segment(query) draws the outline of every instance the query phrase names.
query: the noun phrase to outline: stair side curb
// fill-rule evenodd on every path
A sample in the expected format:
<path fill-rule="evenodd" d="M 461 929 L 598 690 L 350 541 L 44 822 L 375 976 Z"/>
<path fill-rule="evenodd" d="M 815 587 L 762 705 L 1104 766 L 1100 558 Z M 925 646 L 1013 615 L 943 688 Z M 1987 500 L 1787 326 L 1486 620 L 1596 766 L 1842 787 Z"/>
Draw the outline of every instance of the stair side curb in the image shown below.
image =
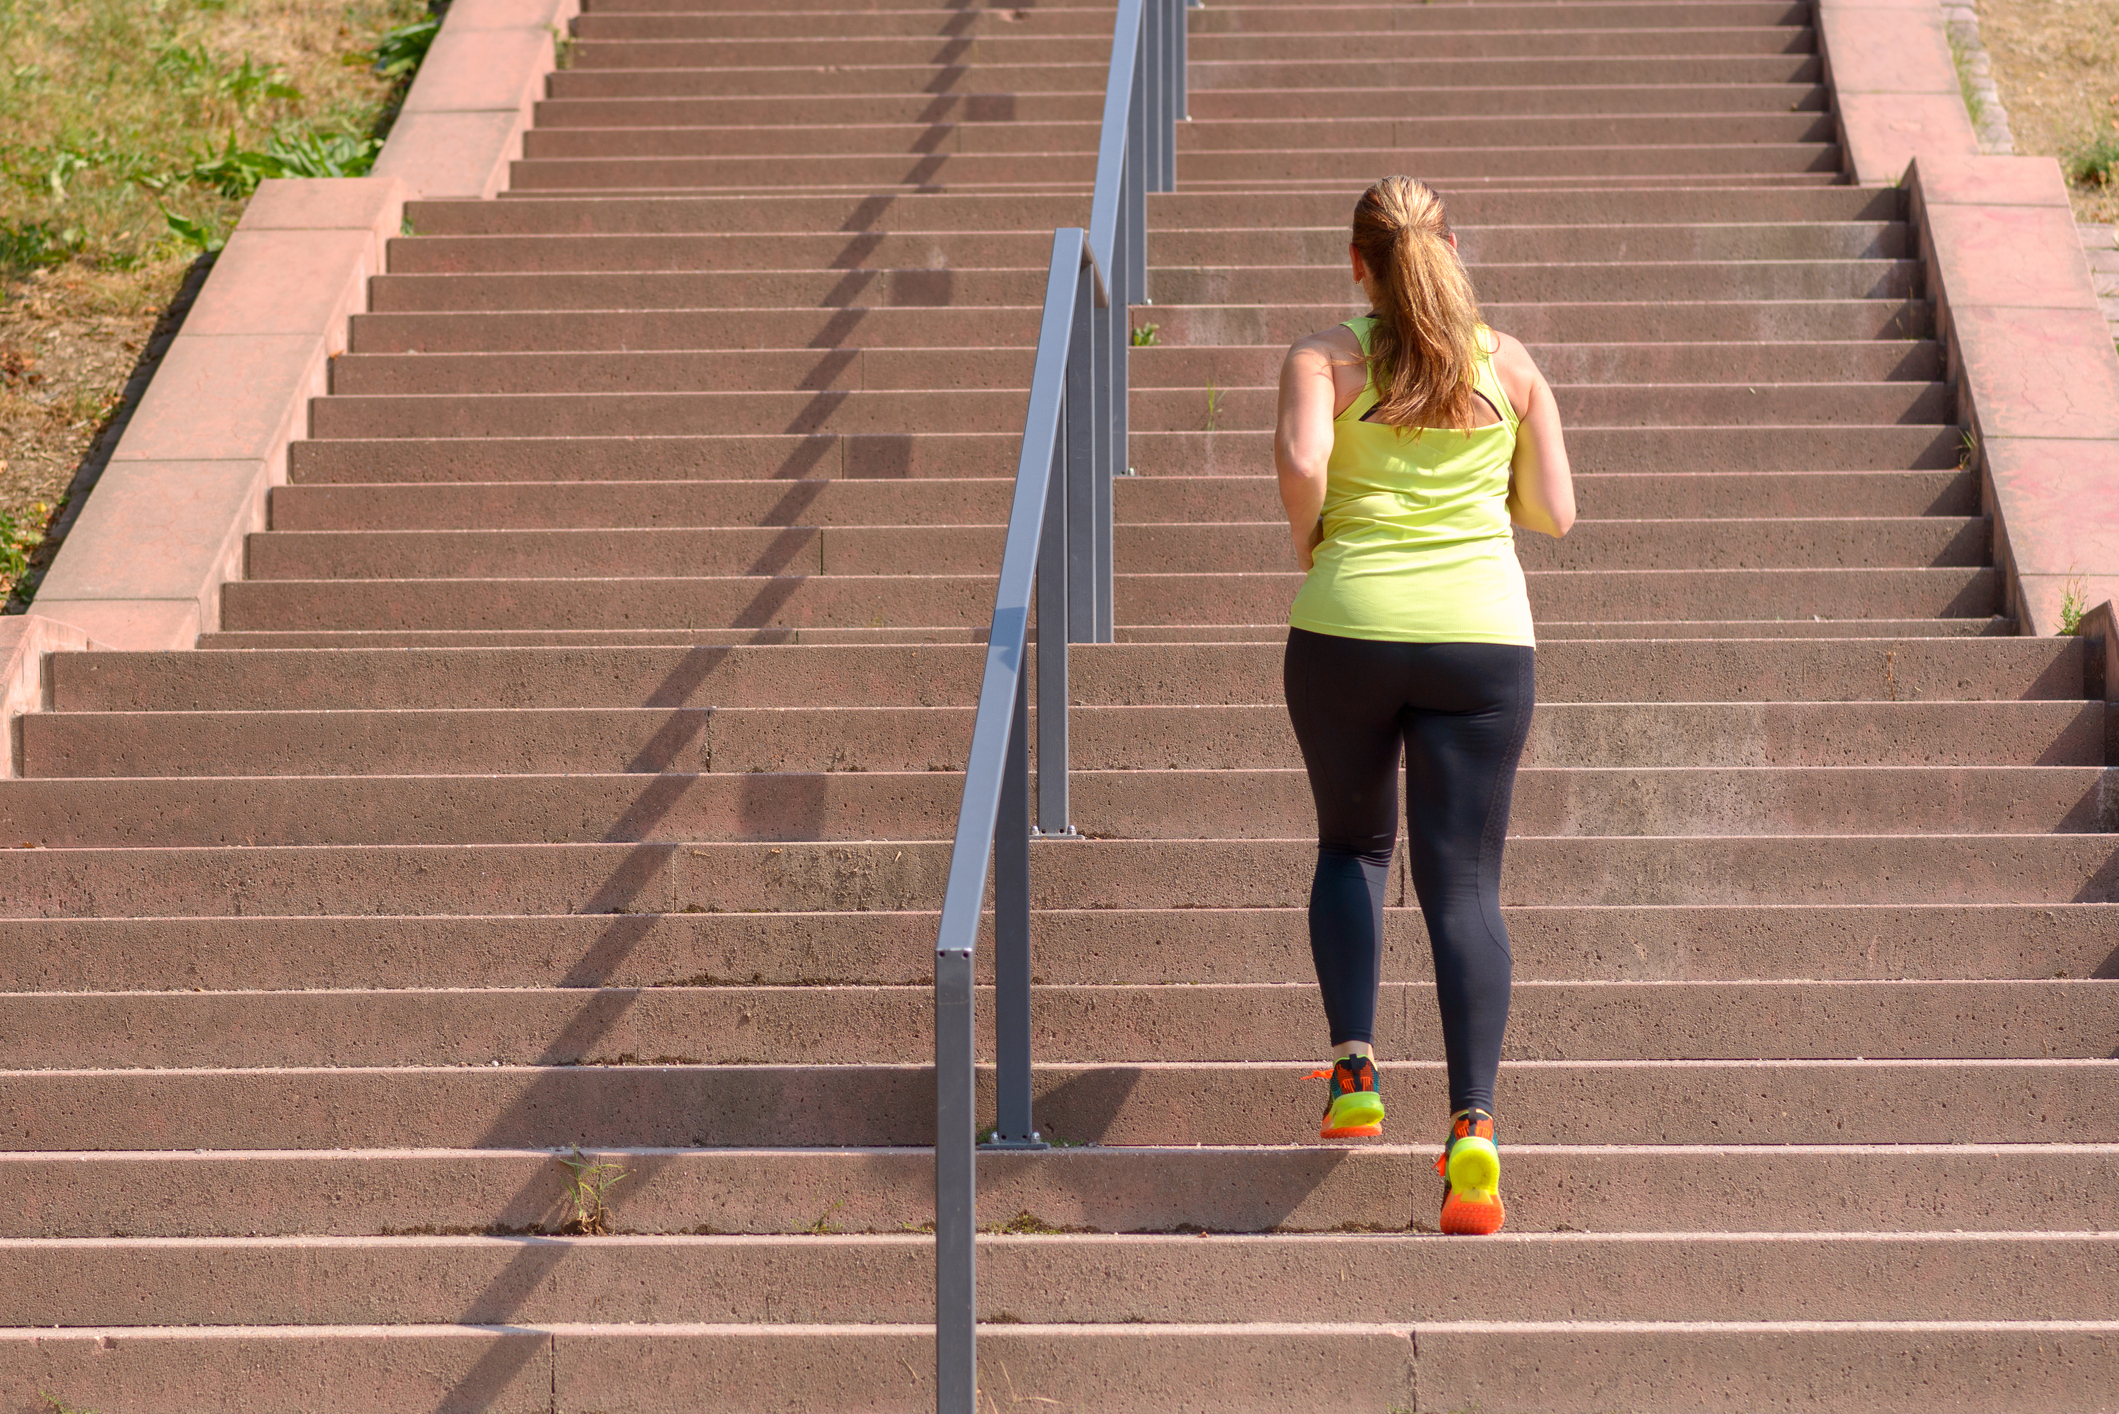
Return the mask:
<path fill-rule="evenodd" d="M 2062 629 L 2062 603 L 2070 598 L 2077 613 L 2119 596 L 2119 520 L 2109 509 L 2119 502 L 2119 357 L 2100 309 L 2057 163 L 2046 157 L 1921 154 L 1905 169 L 1908 209 L 1932 277 L 1938 325 L 1966 431 L 1966 461 L 1980 473 L 1983 505 L 1994 521 L 1995 559 L 2006 578 L 2006 606 L 2026 634 L 2053 635 Z"/>

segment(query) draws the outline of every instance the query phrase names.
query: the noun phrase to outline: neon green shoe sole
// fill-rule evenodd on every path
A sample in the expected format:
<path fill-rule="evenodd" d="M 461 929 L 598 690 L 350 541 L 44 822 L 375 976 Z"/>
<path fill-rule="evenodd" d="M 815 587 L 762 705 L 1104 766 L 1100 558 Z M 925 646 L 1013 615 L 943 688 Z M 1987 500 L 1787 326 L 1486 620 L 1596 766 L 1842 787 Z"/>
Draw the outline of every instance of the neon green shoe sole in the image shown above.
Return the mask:
<path fill-rule="evenodd" d="M 1446 1168 L 1449 1189 L 1439 1218 L 1440 1231 L 1454 1235 L 1489 1235 L 1499 1230 L 1505 1219 L 1505 1208 L 1498 1194 L 1500 1166 L 1497 1148 L 1490 1140 L 1470 1136 L 1457 1138 L 1450 1148 Z"/>
<path fill-rule="evenodd" d="M 1333 1101 L 1325 1117 L 1320 1133 L 1323 1138 L 1374 1137 L 1380 1136 L 1385 1110 L 1380 1095 L 1372 1091 L 1358 1091 L 1341 1095 Z"/>

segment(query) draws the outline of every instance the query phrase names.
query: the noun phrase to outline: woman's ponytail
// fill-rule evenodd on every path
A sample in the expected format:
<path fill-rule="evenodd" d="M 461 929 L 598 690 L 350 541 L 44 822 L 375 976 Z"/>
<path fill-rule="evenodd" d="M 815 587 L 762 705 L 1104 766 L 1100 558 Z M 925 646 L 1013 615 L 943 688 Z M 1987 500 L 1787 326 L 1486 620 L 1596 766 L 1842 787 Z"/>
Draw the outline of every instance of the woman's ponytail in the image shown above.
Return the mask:
<path fill-rule="evenodd" d="M 1375 283 L 1378 322 L 1370 344 L 1371 376 L 1380 393 L 1374 419 L 1402 427 L 1449 427 L 1469 431 L 1474 413 L 1473 370 L 1480 317 L 1470 279 L 1452 246 L 1440 199 L 1423 182 L 1394 175 L 1372 185 L 1356 204 L 1351 237 Z"/>

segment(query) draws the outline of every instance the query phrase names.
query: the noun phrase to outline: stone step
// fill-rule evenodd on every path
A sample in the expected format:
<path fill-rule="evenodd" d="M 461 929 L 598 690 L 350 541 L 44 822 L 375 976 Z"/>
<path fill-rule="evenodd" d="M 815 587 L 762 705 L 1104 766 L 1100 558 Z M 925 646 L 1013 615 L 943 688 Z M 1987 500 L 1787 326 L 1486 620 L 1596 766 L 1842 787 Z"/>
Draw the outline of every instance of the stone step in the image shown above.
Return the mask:
<path fill-rule="evenodd" d="M 811 1066 L 932 1064 L 932 988 L 859 986 L 609 988 L 82 994 L 40 993 L 0 997 L 13 1070 L 54 1072 L 339 1067 L 620 1066 L 651 1057 L 660 1062 L 741 1067 L 798 1056 Z M 1504 1060 L 1565 1062 L 1802 1059 L 2100 1059 L 2119 1025 L 2119 988 L 2103 980 L 1955 982 L 1769 982 L 1523 983 L 1514 988 Z M 1188 1062 L 1301 1061 L 1330 1051 L 1314 981 L 1265 985 L 1059 986 L 1032 991 L 1033 1052 L 1043 1064 L 1113 1064 L 1167 1054 L 1167 1037 L 1185 1035 Z M 1433 984 L 1383 984 L 1374 1039 L 1381 1057 L 1440 1063 L 1443 1052 Z M 991 992 L 977 998 L 979 1059 L 993 1061 Z"/>
<path fill-rule="evenodd" d="M 371 282 L 371 310 L 380 313 L 425 313 L 634 309 L 942 307 L 1028 307 L 1040 304 L 1045 276 L 1041 266 L 1012 269 L 878 269 L 746 271 L 589 271 L 377 276 Z M 1919 264 L 1904 260 L 1750 261 L 1734 269 L 1719 262 L 1535 263 L 1483 265 L 1470 271 L 1483 297 L 1496 305 L 1569 302 L 1590 293 L 1615 302 L 1904 300 L 1919 294 Z M 1219 305 L 1231 300 L 1322 306 L 1353 303 L 1355 293 L 1343 270 L 1296 266 L 1224 267 L 1199 270 L 1160 268 L 1151 276 L 1150 293 L 1159 304 Z"/>
<path fill-rule="evenodd" d="M 606 482 L 616 475 L 639 481 L 848 479 L 910 481 L 1011 476 L 1020 454 L 1020 434 L 822 434 L 685 437 L 352 439 L 290 443 L 290 479 L 298 484 L 515 483 Z M 1867 471 L 1880 464 L 1931 471 L 1959 471 L 1964 439 L 1957 427 L 1912 425 L 1879 427 L 1569 429 L 1568 440 L 1577 475 L 1649 476 L 1667 474 Z M 1145 477 L 1258 477 L 1270 460 L 1270 433 L 1228 431 L 1132 434 L 1133 470 Z"/>
<path fill-rule="evenodd" d="M 651 784 L 634 773 L 117 779 L 0 779 L 0 839 L 37 848 L 689 841 L 946 840 L 953 836 L 965 785 L 959 773 L 916 771 L 658 773 Z M 1610 837 L 2023 834 L 2119 830 L 2119 792 L 2101 764 L 2094 767 L 1525 767 L 1517 778 L 1510 832 L 1513 836 Z M 1069 771 L 1073 824 L 1096 839 L 1284 839 L 1315 826 L 1308 777 L 1299 769 L 1253 769 Z"/>
<path fill-rule="evenodd" d="M 316 439 L 517 436 L 606 436 L 653 430 L 662 435 L 788 434 L 826 431 L 918 435 L 925 427 L 940 432 L 1003 432 L 1020 424 L 1028 407 L 1027 389 L 847 390 L 347 395 L 311 400 L 310 432 Z M 1907 382 L 1860 384 L 1771 384 L 1558 385 L 1553 389 L 1561 415 L 1588 427 L 1780 426 L 1943 426 L 1955 417 L 1955 392 L 1947 382 Z M 1271 431 L 1276 394 L 1268 388 L 1133 389 L 1128 402 L 1134 425 L 1145 431 Z"/>
<path fill-rule="evenodd" d="M 1292 148 L 1350 150 L 1366 141 L 1392 151 L 1433 151 L 1447 144 L 1479 149 L 1651 147 L 1661 149 L 1696 146 L 1833 144 L 1838 133 L 1830 117 L 1820 112 L 1764 114 L 1553 115 L 1506 117 L 1444 116 L 1378 121 L 1347 118 L 1271 120 L 1237 119 L 1188 123 L 1176 131 L 1181 162 L 1209 153 L 1277 152 Z M 775 124 L 670 125 L 661 115 L 655 123 L 570 126 L 525 133 L 524 158 L 536 161 L 844 154 L 1094 153 L 1101 129 L 1096 116 L 1073 121 L 905 121 L 898 123 L 819 122 L 823 115 L 796 102 Z"/>
<path fill-rule="evenodd" d="M 1573 86 L 1598 87 L 1745 85 L 1788 85 L 1791 104 L 1823 80 L 1823 66 L 1814 53 L 1722 55 L 1482 56 L 1339 60 L 1192 57 L 1187 74 L 1190 92 L 1409 87 L 1419 89 Z M 774 65 L 770 54 L 751 64 L 674 67 L 676 46 L 640 46 L 647 65 L 628 69 L 583 61 L 549 75 L 547 97 L 555 99 L 928 93 L 943 85 L 966 92 L 1100 92 L 1107 78 L 1109 45 L 1099 43 L 1095 62 L 937 59 L 929 42 L 929 59 L 884 63 L 840 62 L 827 80 L 819 75 L 823 61 Z M 1405 36 L 1404 44 L 1424 49 L 1425 36 Z"/>
<path fill-rule="evenodd" d="M 721 577 L 240 581 L 223 586 L 220 628 L 233 631 L 344 630 L 573 630 L 717 627 L 743 629 L 983 627 L 989 620 L 996 581 L 979 575 L 759 575 Z M 1793 618 L 1843 616 L 1849 605 L 1882 618 L 1941 616 L 1986 618 L 2002 611 L 2000 572 L 1989 568 L 1529 571 L 1526 576 L 1532 613 L 1568 612 L 1617 622 L 1769 614 Z M 1256 625 L 1283 621 L 1301 577 L 1290 572 L 1117 575 L 1117 623 L 1192 628 L 1205 623 L 1243 628 L 1248 639 Z M 1891 648 L 1859 652 L 1877 667 L 1873 697 L 1911 698 L 1897 683 Z M 2053 690 L 2079 697 L 2078 678 Z"/>
<path fill-rule="evenodd" d="M 400 237 L 388 242 L 388 268 L 398 274 L 515 271 L 958 268 L 1035 268 L 1049 260 L 1050 229 L 995 230 L 901 229 L 819 233 L 660 232 L 471 234 Z M 1902 223 L 1866 221 L 1785 226 L 1754 222 L 1456 227 L 1465 258 L 1475 266 L 1539 263 L 1561 241 L 1576 262 L 1898 260 L 1907 255 L 1907 229 Z M 1151 268 L 1305 266 L 1338 273 L 1346 264 L 1347 232 L 1341 227 L 1255 231 L 1212 228 L 1157 231 Z"/>
<path fill-rule="evenodd" d="M 1235 6 L 1199 9 L 1186 17 L 1193 40 L 1223 35 L 1356 33 L 1365 36 L 1395 33 L 1542 31 L 1795 27 L 1807 24 L 1811 12 L 1800 5 L 1768 1 L 1754 4 L 1494 4 L 1463 14 L 1449 13 L 1458 7 L 1327 5 L 1302 7 Z M 1089 35 L 1108 40 L 1112 22 L 1106 6 L 1048 8 L 1020 11 L 994 5 L 945 10 L 907 6 L 900 8 L 851 7 L 813 12 L 804 19 L 802 33 L 813 35 L 964 37 L 968 36 Z M 574 34 L 581 39 L 771 39 L 785 36 L 785 14 L 756 8 L 734 11 L 606 10 L 589 8 L 574 23 Z"/>
<path fill-rule="evenodd" d="M 204 633 L 196 646 L 205 649 L 483 647 L 858 645 L 984 642 L 983 626 L 939 627 L 713 629 L 681 626 L 662 629 L 317 630 Z M 1538 628 L 1543 641 L 1692 639 L 1983 638 L 2015 636 L 2016 621 L 1999 615 L 1949 619 L 1824 619 L 1738 620 L 1544 621 Z M 1286 639 L 1285 623 L 1120 625 L 1115 640 L 1122 643 L 1239 642 L 1280 644 Z"/>
<path fill-rule="evenodd" d="M 1765 1399 L 1817 1414 L 1980 1414 L 2002 1405 L 2031 1414 L 2099 1408 L 2119 1346 L 2115 1322 L 1802 1322 L 1445 1322 L 1429 1324 L 990 1325 L 981 1332 L 982 1369 L 1006 1371 L 999 1385 L 1023 1403 L 1085 1396 L 1108 1414 L 1158 1414 L 1188 1408 L 1304 1411 L 1320 1407 L 1381 1414 L 1429 1397 L 1443 1405 L 1677 1414 L 1697 1408 L 1700 1389 Z M 677 1414 L 706 1370 L 729 1411 L 866 1408 L 911 1413 L 932 1405 L 933 1337 L 929 1325 L 738 1326 L 674 1322 L 646 1325 L 554 1323 L 490 1326 L 229 1327 L 211 1331 L 96 1326 L 0 1336 L 5 1375 L 23 1388 L 64 1388 L 126 1410 L 150 1408 L 153 1391 L 187 1388 L 196 1414 L 230 1414 L 285 1389 L 289 1404 L 327 1399 L 383 1414 L 457 1407 L 530 1411 L 622 1401 L 626 1409 Z"/>
<path fill-rule="evenodd" d="M 1227 33 L 1203 32 L 1190 38 L 1188 60 L 1194 78 L 1212 89 L 1221 69 L 1258 62 L 1290 64 L 1338 61 L 1358 73 L 1387 60 L 1407 61 L 1410 67 L 1443 60 L 1518 65 L 1553 59 L 1578 59 L 1587 66 L 1617 58 L 1649 62 L 1691 59 L 1728 63 L 1754 57 L 1814 55 L 1817 37 L 1809 28 L 1786 25 L 1654 28 L 1621 27 L 1393 30 L 1319 34 L 1291 15 L 1285 28 Z M 577 35 L 568 72 L 720 70 L 805 66 L 842 71 L 854 67 L 905 66 L 981 69 L 1006 66 L 1109 65 L 1109 33 L 1036 33 L 1032 23 L 942 35 L 809 32 L 768 36 L 702 38 L 665 34 L 632 36 L 589 33 Z M 1362 58 L 1346 64 L 1350 44 Z"/>
<path fill-rule="evenodd" d="M 1819 1319 L 2115 1320 L 2107 1272 L 2119 1255 L 2119 1233 L 1666 1235 L 1508 1234 L 1474 1246 L 1410 1234 L 997 1236 L 982 1245 L 980 1310 L 1030 1323 L 1240 1322 L 1302 1290 L 1325 1288 L 1335 1273 L 1402 1319 L 1628 1320 Z M 665 1235 L 573 1238 L 460 1236 L 54 1240 L 0 1241 L 0 1269 L 20 1298 L 24 1327 L 313 1325 L 713 1320 L 736 1324 L 915 1322 L 932 1311 L 933 1241 L 919 1234 L 831 1238 Z"/>
<path fill-rule="evenodd" d="M 247 539 L 249 581 L 400 578 L 415 579 L 756 575 L 997 575 L 1006 525 L 793 525 L 759 527 L 288 531 L 254 532 Z M 1610 520 L 1586 523 L 1562 541 L 1525 532 L 1514 551 L 1527 571 L 1593 570 L 1621 564 L 1635 571 L 1696 570 L 1734 563 L 1749 568 L 1921 567 L 1980 566 L 1990 560 L 1991 525 L 1978 516 L 1839 519 Z M 1114 544 L 1130 575 L 1205 574 L 1230 565 L 1277 569 L 1287 558 L 1286 522 L 1224 522 L 1116 526 Z"/>
<path fill-rule="evenodd" d="M 660 913 L 721 909 L 780 911 L 932 909 L 939 905 L 949 852 L 941 841 L 720 842 L 11 849 L 0 851 L 0 917 L 206 917 L 238 912 L 270 915 Z M 2119 875 L 2109 841 L 2096 834 L 2028 834 L 1516 838 L 1501 895 L 1505 904 L 1576 906 L 1685 904 L 2096 903 L 2119 901 Z M 1161 909 L 1295 907 L 1307 902 L 1315 856 L 1314 838 L 1278 840 L 1112 840 L 1061 844 L 1034 852 L 1033 903 L 1038 907 Z M 1386 902 L 1405 902 L 1404 885 L 1393 881 Z"/>
<path fill-rule="evenodd" d="M 0 991 L 29 992 L 520 986 L 524 987 L 921 984 L 930 976 L 937 918 L 932 911 L 700 913 L 510 916 L 263 916 L 0 919 Z M 1686 905 L 1506 907 L 1517 981 L 1689 981 L 1764 978 L 1863 981 L 2081 978 L 2119 974 L 2113 939 L 2119 904 Z M 1048 910 L 1033 915 L 1035 967 L 1048 985 L 1158 985 L 1179 982 L 1302 982 L 1313 976 L 1301 898 L 1289 907 Z M 1387 909 L 1381 975 L 1390 982 L 1432 980 L 1430 949 L 1416 907 Z M 990 941 L 982 941 L 977 966 L 990 981 Z"/>
<path fill-rule="evenodd" d="M 335 395 L 656 392 L 764 390 L 917 390 L 954 387 L 1029 388 L 1035 352 L 1029 348 L 881 348 L 853 345 L 826 351 L 780 349 L 490 353 L 346 354 L 332 360 L 329 389 Z M 1555 386 L 1590 384 L 1795 384 L 1804 386 L 1934 381 L 1942 378 L 1941 348 L 1933 341 L 1891 341 L 1825 343 L 1535 345 L 1529 351 Z M 1161 346 L 1128 351 L 1132 394 L 1174 388 L 1266 389 L 1275 382 L 1284 352 L 1270 348 Z"/>
<path fill-rule="evenodd" d="M 1192 91 L 1188 94 L 1189 124 L 1179 129 L 1179 141 L 1207 126 L 1228 123 L 1328 120 L 1383 122 L 1408 119 L 1553 117 L 1655 119 L 1684 114 L 1723 118 L 1827 111 L 1825 89 L 1819 84 L 1760 83 L 1566 86 L 1529 89 L 1459 86 Z M 698 95 L 638 99 L 625 96 L 547 98 L 536 102 L 534 134 L 600 127 L 723 127 L 738 129 L 819 124 L 1038 124 L 1100 121 L 1103 97 L 1101 90 L 999 92 L 955 90 L 935 93 L 811 93 L 795 95 Z"/>
<path fill-rule="evenodd" d="M 857 195 L 785 193 L 762 197 L 568 198 L 512 196 L 504 201 L 429 199 L 408 202 L 405 217 L 421 235 L 643 233 L 787 233 L 979 230 L 1020 232 L 1087 223 L 1089 193 L 1001 196 L 959 193 L 894 194 L 886 203 Z M 1896 189 L 1841 186 L 1780 190 L 1636 187 L 1621 191 L 1591 189 L 1546 191 L 1528 212 L 1519 194 L 1442 184 L 1453 224 L 1467 226 L 1746 223 L 1802 224 L 1905 220 L 1904 195 Z M 1226 194 L 1186 191 L 1147 196 L 1151 253 L 1165 231 L 1215 229 L 1245 232 L 1283 228 L 1342 228 L 1359 192 Z M 1307 104 L 1341 104 L 1354 116 L 1373 116 L 1380 95 L 1397 95 L 1409 103 L 1432 103 L 1415 91 L 1385 89 L 1351 94 L 1334 90 L 1260 95 L 1252 100 L 1273 112 L 1318 115 Z M 949 102 L 948 95 L 922 95 L 905 101 L 928 105 Z M 1194 88 L 1189 99 L 1196 106 L 1217 99 Z M 1595 89 L 1546 90 L 1595 94 Z"/>
<path fill-rule="evenodd" d="M 2109 1227 L 2119 1148 L 2111 1144 L 1678 1146 L 1508 1144 L 1506 1196 L 1510 1233 L 1740 1233 L 1765 1229 L 1777 1233 L 2066 1233 Z M 41 1201 L 0 1210 L 0 1234 L 8 1238 L 291 1236 L 379 1236 L 428 1229 L 443 1233 L 558 1234 L 572 1216 L 566 1164 L 547 1150 L 320 1150 L 0 1154 L 0 1176 Z M 1006 1225 L 1021 1215 L 1067 1232 L 1390 1232 L 1432 1222 L 1434 1144 L 1367 1143 L 1357 1147 L 1059 1148 L 1036 1154 L 981 1154 L 978 1214 L 982 1227 Z M 723 1234 L 805 1233 L 823 1216 L 835 1232 L 897 1234 L 933 1220 L 930 1150 L 606 1149 L 587 1150 L 577 1162 L 610 1164 L 625 1173 L 605 1200 L 613 1233 L 686 1233 L 706 1225 Z"/>
<path fill-rule="evenodd" d="M 932 1066 L 688 1065 L 645 1063 L 597 1066 L 477 1066 L 226 1070 L 0 1071 L 0 1148 L 13 1152 L 229 1149 L 680 1147 L 857 1147 L 931 1144 L 934 1115 Z M 1978 1144 L 2102 1142 L 2119 1063 L 2107 1060 L 1503 1062 L 1499 1080 L 1507 1116 L 1503 1144 Z M 1302 1061 L 1236 1064 L 1038 1065 L 1033 1076 L 1034 1122 L 1048 1139 L 1116 1145 L 1315 1145 L 1320 1085 Z M 1412 1128 L 1431 1133 L 1446 1094 L 1440 1063 L 1386 1061 L 1377 1066 L 1384 1095 L 1431 1097 Z M 991 1115 L 991 1068 L 979 1068 L 981 1114 Z"/>
<path fill-rule="evenodd" d="M 1037 310 L 1026 307 L 890 306 L 859 304 L 830 309 L 440 310 L 354 315 L 351 347 L 358 353 L 472 353 L 743 349 L 804 350 L 856 339 L 869 346 L 938 348 L 1034 346 Z M 1684 301 L 1656 306 L 1635 302 L 1488 303 L 1483 311 L 1493 325 L 1535 346 L 1641 344 L 1663 337 L 1690 342 L 1796 344 L 1926 340 L 1932 332 L 1932 310 L 1913 301 L 1850 299 L 1755 302 Z M 1152 323 L 1160 346 L 1283 346 L 1359 313 L 1350 303 L 1136 307 L 1130 321 L 1136 330 Z"/>
<path fill-rule="evenodd" d="M 681 526 L 992 524 L 1005 520 L 1012 483 L 999 477 L 902 481 L 819 478 L 792 481 L 707 481 L 501 482 L 442 484 L 299 484 L 272 488 L 269 521 L 275 531 L 502 529 Z M 1978 509 L 1976 482 L 1963 471 L 1587 474 L 1574 478 L 1583 531 L 1606 521 L 1665 517 L 1688 520 L 1734 517 L 1803 520 L 1825 509 L 1853 519 L 1972 516 Z M 1118 525 L 1205 524 L 1220 516 L 1267 520 L 1280 510 L 1274 483 L 1256 476 L 1122 477 L 1113 487 Z"/>
<path fill-rule="evenodd" d="M 985 650 L 971 643 L 938 645 L 651 647 L 308 651 L 52 653 L 46 686 L 53 711 L 164 711 L 441 708 L 588 707 L 964 706 L 974 702 Z M 1943 702 L 2083 699 L 2083 653 L 2079 639 L 2026 637 L 1979 640 L 1674 640 L 1651 644 L 1560 641 L 1540 650 L 1540 702 Z M 1070 654 L 1070 697 L 1084 706 L 1274 704 L 1281 700 L 1281 642 L 1075 645 Z"/>
<path fill-rule="evenodd" d="M 18 771 L 25 778 L 669 772 L 877 772 L 961 769 L 971 734 L 971 706 L 915 708 L 860 707 L 409 710 L 403 711 L 45 712 L 22 718 Z M 2104 766 L 2105 707 L 2099 702 L 1688 704 L 1546 703 L 1535 716 L 1523 759 L 1527 766 L 1633 768 Z M 1077 771 L 1296 768 L 1301 760 L 1282 706 L 1215 707 L 1077 707 L 1070 712 L 1069 764 Z"/>

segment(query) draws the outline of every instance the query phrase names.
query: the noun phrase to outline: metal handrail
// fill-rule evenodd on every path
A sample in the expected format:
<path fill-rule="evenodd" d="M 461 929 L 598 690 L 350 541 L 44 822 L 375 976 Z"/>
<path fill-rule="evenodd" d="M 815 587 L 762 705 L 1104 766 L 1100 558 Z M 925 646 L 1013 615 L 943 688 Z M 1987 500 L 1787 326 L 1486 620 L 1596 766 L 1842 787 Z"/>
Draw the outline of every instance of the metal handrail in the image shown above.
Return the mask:
<path fill-rule="evenodd" d="M 976 1149 L 1043 1149 L 1032 1119 L 1028 848 L 1032 836 L 1073 836 L 1068 803 L 1068 649 L 1071 642 L 1111 642 L 1114 635 L 1112 477 L 1127 473 L 1128 305 L 1146 300 L 1146 192 L 1174 190 L 1175 121 L 1184 114 L 1185 0 L 1119 0 L 1089 227 L 1058 228 L 1054 237 L 1029 402 L 937 941 L 935 975 L 936 1099 L 936 1407 L 939 1414 L 974 1414 L 976 1398 Z M 993 1139 L 982 1147 L 976 1136 L 974 957 L 989 864 L 994 878 L 996 1113 Z M 1034 828 L 1030 793 L 1028 644 L 1033 588 L 1037 615 L 1037 774 Z"/>

